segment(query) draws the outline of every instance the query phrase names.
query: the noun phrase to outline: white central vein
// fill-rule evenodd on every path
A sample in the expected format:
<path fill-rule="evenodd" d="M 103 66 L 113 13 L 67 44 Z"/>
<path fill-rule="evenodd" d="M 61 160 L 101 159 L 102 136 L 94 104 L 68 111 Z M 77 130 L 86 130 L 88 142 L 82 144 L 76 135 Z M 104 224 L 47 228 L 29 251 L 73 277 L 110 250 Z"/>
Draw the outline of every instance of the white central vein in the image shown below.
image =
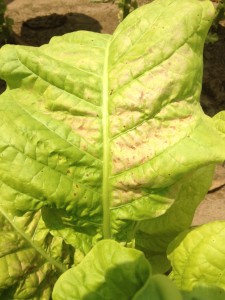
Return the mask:
<path fill-rule="evenodd" d="M 103 79 L 103 83 L 102 116 L 103 138 L 103 170 L 102 193 L 103 216 L 103 238 L 107 239 L 111 237 L 110 222 L 110 190 L 109 183 L 110 163 L 110 157 L 109 134 L 109 114 L 108 110 L 109 110 L 108 104 L 109 98 L 109 93 L 108 88 L 109 90 L 108 75 L 108 61 L 109 49 L 110 41 L 109 41 L 106 49 L 104 63 Z"/>

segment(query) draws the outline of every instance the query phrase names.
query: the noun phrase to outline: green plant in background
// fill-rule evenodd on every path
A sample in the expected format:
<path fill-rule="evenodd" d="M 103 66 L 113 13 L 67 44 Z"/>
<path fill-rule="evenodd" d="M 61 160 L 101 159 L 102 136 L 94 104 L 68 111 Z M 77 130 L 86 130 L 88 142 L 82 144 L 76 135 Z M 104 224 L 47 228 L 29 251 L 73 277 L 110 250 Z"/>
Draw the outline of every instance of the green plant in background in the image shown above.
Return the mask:
<path fill-rule="evenodd" d="M 106 3 L 111 2 L 116 3 L 118 4 L 119 12 L 118 16 L 120 21 L 121 21 L 130 13 L 135 9 L 139 6 L 138 5 L 137 0 L 91 0 L 91 2 L 101 2 Z"/>
<path fill-rule="evenodd" d="M 216 15 L 214 19 L 213 26 L 218 26 L 219 21 L 224 19 L 225 17 L 225 0 L 218 0 L 214 1 L 214 3 L 216 11 Z"/>
<path fill-rule="evenodd" d="M 136 0 L 120 0 L 119 2 L 118 0 L 119 14 L 119 18 L 121 21 L 126 18 L 126 16 L 130 13 L 139 6 L 138 5 L 138 4 Z"/>
<path fill-rule="evenodd" d="M 199 103 L 202 81 L 202 55 L 205 38 L 215 15 L 215 9 L 209 0 L 156 0 L 150 4 L 138 8 L 123 21 L 112 35 L 89 32 L 77 32 L 54 38 L 49 43 L 38 48 L 6 45 L 0 50 L 0 77 L 6 81 L 8 88 L 0 97 L 0 299 L 51 299 L 53 290 L 53 299 L 97 299 L 144 300 L 209 299 L 212 294 L 219 299 L 224 296 L 225 284 L 224 280 L 225 252 L 223 245 L 225 222 L 216 222 L 189 231 L 195 210 L 209 189 L 216 164 L 225 161 L 225 115 L 223 111 L 212 119 L 205 115 Z M 169 272 L 172 267 L 170 276 L 174 282 L 159 273 Z M 202 263 L 201 269 L 197 273 L 197 267 Z"/>
<path fill-rule="evenodd" d="M 12 41 L 12 28 L 13 20 L 5 16 L 6 6 L 3 0 L 0 0 L 0 46 L 1 46 Z"/>
<path fill-rule="evenodd" d="M 212 25 L 206 39 L 206 43 L 213 43 L 217 42 L 219 38 L 218 33 L 218 28 L 220 21 L 224 20 L 225 16 L 225 0 L 218 0 L 214 2 L 213 3 L 215 8 L 216 14 L 215 12 L 215 17 Z"/>

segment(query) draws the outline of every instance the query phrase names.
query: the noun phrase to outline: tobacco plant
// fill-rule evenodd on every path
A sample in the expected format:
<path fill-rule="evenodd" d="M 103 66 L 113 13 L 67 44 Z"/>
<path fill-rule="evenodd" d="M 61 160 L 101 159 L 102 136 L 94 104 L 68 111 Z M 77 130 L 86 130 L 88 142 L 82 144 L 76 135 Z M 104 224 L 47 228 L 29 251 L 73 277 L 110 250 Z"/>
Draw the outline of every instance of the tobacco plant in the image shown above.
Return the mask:
<path fill-rule="evenodd" d="M 224 296 L 225 282 L 225 251 L 223 246 L 225 222 L 217 222 L 189 230 L 195 210 L 209 189 L 213 176 L 215 164 L 225 160 L 225 115 L 223 111 L 213 119 L 205 115 L 199 103 L 202 81 L 202 55 L 205 38 L 215 15 L 214 7 L 209 0 L 156 0 L 152 3 L 138 8 L 123 21 L 112 35 L 81 31 L 54 38 L 49 43 L 38 48 L 23 46 L 4 46 L 0 52 L 0 77 L 7 82 L 7 89 L 0 97 L 0 230 L 0 299 L 88 299 L 92 300 L 109 299 L 210 299 L 213 294 L 216 300 Z M 169 278 L 158 273 L 170 273 Z"/>

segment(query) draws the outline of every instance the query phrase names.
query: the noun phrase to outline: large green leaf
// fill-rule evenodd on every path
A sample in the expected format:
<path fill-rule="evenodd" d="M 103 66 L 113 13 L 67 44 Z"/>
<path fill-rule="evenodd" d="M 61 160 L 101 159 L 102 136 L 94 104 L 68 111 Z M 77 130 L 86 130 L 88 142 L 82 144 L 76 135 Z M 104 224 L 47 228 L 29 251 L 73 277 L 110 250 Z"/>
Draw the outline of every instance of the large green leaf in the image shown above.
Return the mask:
<path fill-rule="evenodd" d="M 225 221 L 216 221 L 201 226 L 189 231 L 185 231 L 178 236 L 170 245 L 168 249 L 168 256 L 172 265 L 172 270 L 171 277 L 179 288 L 186 291 L 191 290 L 198 284 L 213 286 L 225 289 L 225 250 L 224 246 L 225 232 Z"/>
<path fill-rule="evenodd" d="M 64 273 L 56 283 L 53 293 L 53 299 L 59 300 L 67 298 L 70 299 L 90 299 L 94 300 L 107 299 L 134 299 L 135 294 L 146 285 L 151 274 L 150 266 L 142 253 L 133 249 L 128 249 L 113 241 L 109 240 L 105 240 L 99 242 L 88 254 L 82 262 L 76 267 L 71 269 Z"/>
<path fill-rule="evenodd" d="M 213 6 L 209 0 L 156 0 L 152 4 L 141 7 L 131 14 L 120 25 L 112 36 L 88 32 L 77 32 L 54 38 L 50 43 L 39 48 L 20 46 L 4 46 L 0 52 L 0 77 L 6 80 L 8 89 L 0 98 L 0 192 L 1 206 L 14 229 L 20 234 L 24 232 L 23 226 L 13 226 L 17 216 L 24 217 L 28 212 L 35 213 L 42 210 L 41 216 L 49 234 L 57 239 L 61 239 L 76 248 L 75 263 L 80 261 L 97 241 L 103 238 L 112 238 L 124 243 L 132 243 L 136 232 L 143 230 L 145 222 L 163 215 L 179 198 L 180 202 L 195 199 L 193 208 L 203 197 L 209 183 L 211 168 L 214 163 L 223 161 L 225 157 L 225 143 L 213 120 L 204 115 L 199 103 L 202 77 L 202 53 L 204 41 L 214 14 Z M 188 186 L 189 176 L 194 176 L 206 166 L 209 174 L 201 178 L 204 189 L 195 184 L 191 186 L 189 193 L 181 191 L 181 186 Z M 5 289 L 4 282 L 0 282 L 0 288 Z M 4 258 L 8 259 L 7 253 Z"/>
<path fill-rule="evenodd" d="M 214 11 L 210 1 L 183 0 L 160 0 L 142 7 L 129 16 L 118 28 L 113 36 L 84 32 L 78 32 L 55 38 L 49 44 L 39 48 L 7 46 L 1 50 L 0 76 L 7 81 L 8 91 L 1 96 L 1 143 L 0 177 L 2 198 L 11 202 L 16 209 L 26 211 L 48 206 L 60 209 L 69 215 L 79 230 L 93 231 L 93 227 L 105 237 L 115 237 L 120 240 L 130 240 L 137 221 L 162 215 L 175 200 L 168 196 L 175 183 L 188 173 L 201 167 L 224 159 L 223 144 L 212 121 L 203 114 L 198 101 L 201 88 L 202 70 L 202 50 L 205 36 L 210 25 Z M 177 17 L 170 18 L 175 12 Z"/>

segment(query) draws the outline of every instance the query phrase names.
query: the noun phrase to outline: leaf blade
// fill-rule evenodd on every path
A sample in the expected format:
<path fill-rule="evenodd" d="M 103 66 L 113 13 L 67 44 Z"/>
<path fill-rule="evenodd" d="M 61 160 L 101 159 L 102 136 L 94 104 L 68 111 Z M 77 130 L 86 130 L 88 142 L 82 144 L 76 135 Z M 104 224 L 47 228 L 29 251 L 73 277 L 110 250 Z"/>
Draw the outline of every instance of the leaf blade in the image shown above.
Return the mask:
<path fill-rule="evenodd" d="M 33 213 L 28 213 L 18 217 L 5 211 L 1 208 L 0 218 L 1 224 L 1 236 L 0 259 L 1 270 L 0 281 L 0 295 L 6 299 L 37 299 L 42 297 L 46 300 L 50 298 L 52 288 L 59 274 L 65 271 L 71 263 L 71 259 L 68 255 L 70 250 L 68 246 L 63 245 L 63 241 L 58 238 L 52 238 L 42 221 L 40 211 Z M 3 246 L 2 239 L 4 235 L 5 244 Z M 65 255 L 64 251 L 68 252 Z"/>
<path fill-rule="evenodd" d="M 202 285 L 218 287 L 224 289 L 225 285 L 224 272 L 224 262 L 225 258 L 223 246 L 224 230 L 224 221 L 215 221 L 198 227 L 192 230 L 181 233 L 170 245 L 168 249 L 168 256 L 172 264 L 173 268 L 171 275 L 172 278 L 180 289 L 188 291 L 192 289 L 197 283 Z"/>
<path fill-rule="evenodd" d="M 105 240 L 98 243 L 93 249 L 85 258 L 80 265 L 63 274 L 55 286 L 53 293 L 53 299 L 64 299 L 65 295 L 66 295 L 72 299 L 112 299 L 116 297 L 120 297 L 120 299 L 132 299 L 137 290 L 142 287 L 150 274 L 150 267 L 141 252 L 131 249 L 127 249 L 115 242 L 110 240 Z M 124 290 L 124 283 L 126 283 L 126 290 Z"/>

